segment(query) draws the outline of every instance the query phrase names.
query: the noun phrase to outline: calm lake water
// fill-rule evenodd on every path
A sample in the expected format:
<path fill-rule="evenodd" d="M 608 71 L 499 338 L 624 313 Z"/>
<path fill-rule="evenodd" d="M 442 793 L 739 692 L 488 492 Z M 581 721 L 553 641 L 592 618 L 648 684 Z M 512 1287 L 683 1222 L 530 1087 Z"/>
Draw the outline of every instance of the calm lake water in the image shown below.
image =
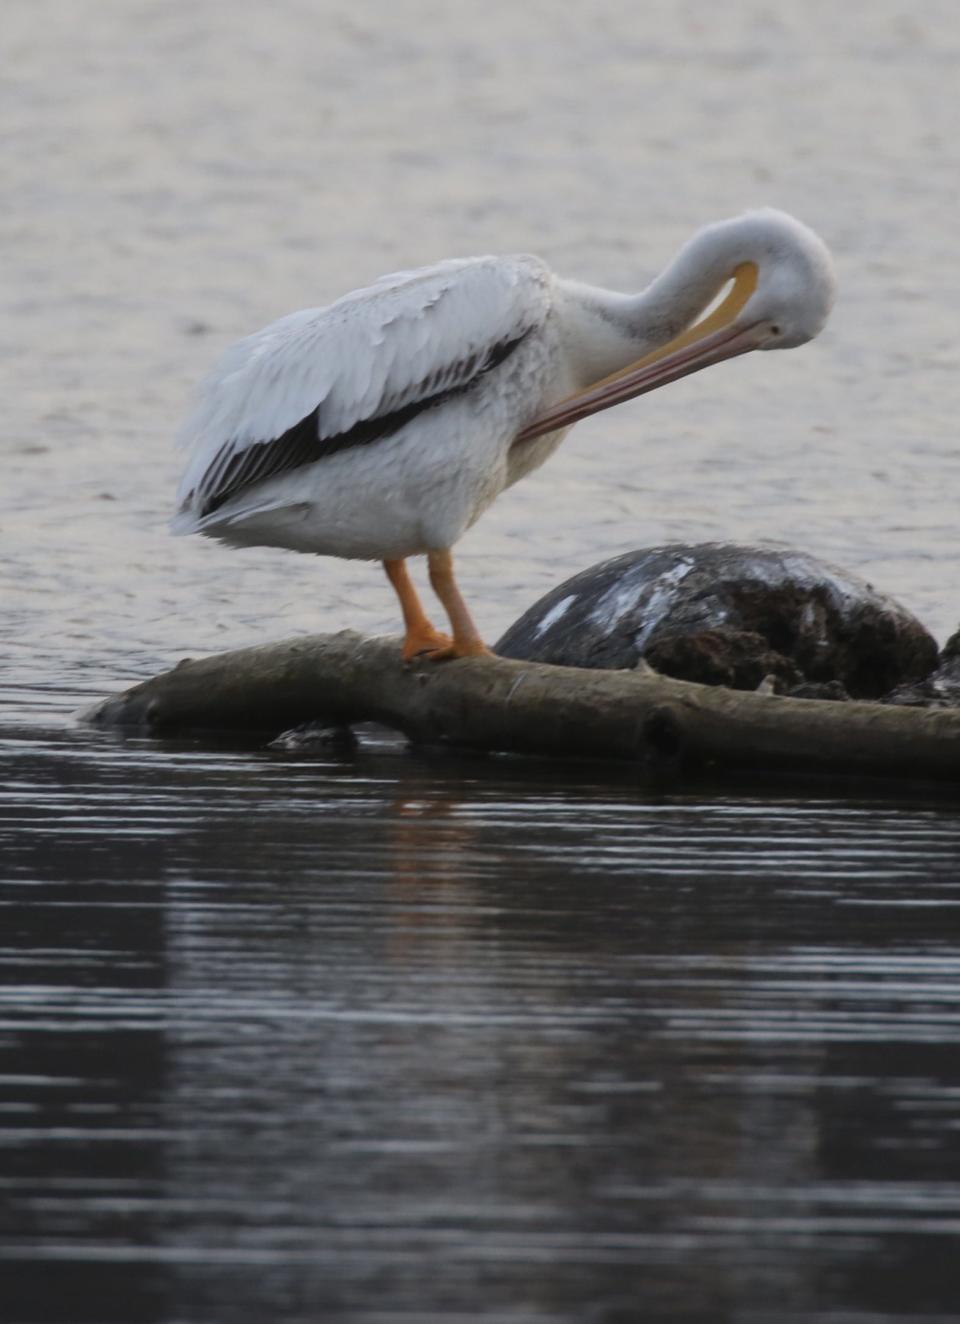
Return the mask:
<path fill-rule="evenodd" d="M 392 268 L 468 252 L 536 250 L 567 275 L 638 288 L 700 223 L 769 201 L 819 228 L 837 255 L 843 297 L 823 338 L 800 352 L 740 360 L 580 426 L 546 468 L 503 498 L 462 543 L 462 585 L 491 640 L 545 589 L 597 559 L 667 539 L 777 537 L 859 572 L 912 607 L 941 639 L 957 626 L 958 353 L 955 164 L 960 11 L 946 0 L 859 6 L 599 0 L 587 10 L 493 0 L 481 5 L 155 0 L 6 0 L 2 26 L 0 539 L 0 1316 L 6 1324 L 303 1324 L 341 1320 L 369 1324 L 656 1324 L 931 1324 L 960 1319 L 960 817 L 955 798 L 926 788 L 694 786 L 654 794 L 625 768 L 417 754 L 373 737 L 353 755 L 306 757 L 230 742 L 114 738 L 76 724 L 80 707 L 191 654 L 328 628 L 395 629 L 395 606 L 376 568 L 171 539 L 165 529 L 180 461 L 171 442 L 194 385 L 225 344 L 286 310 L 325 301 Z"/>

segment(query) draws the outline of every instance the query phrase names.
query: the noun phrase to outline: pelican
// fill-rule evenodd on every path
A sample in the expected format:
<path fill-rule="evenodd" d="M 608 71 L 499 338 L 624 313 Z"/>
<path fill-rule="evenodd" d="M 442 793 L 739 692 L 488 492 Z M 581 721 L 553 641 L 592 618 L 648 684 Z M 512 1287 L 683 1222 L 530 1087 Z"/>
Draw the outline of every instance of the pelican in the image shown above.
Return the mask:
<path fill-rule="evenodd" d="M 451 549 L 500 493 L 545 462 L 574 423 L 598 411 L 750 350 L 788 348 L 807 342 L 821 331 L 833 301 L 835 283 L 830 253 L 815 233 L 785 212 L 764 208 L 701 229 L 641 294 L 623 294 L 558 277 L 534 256 L 473 257 L 389 275 L 324 307 L 291 313 L 230 348 L 208 380 L 182 434 L 191 454 L 179 490 L 174 533 L 201 533 L 235 546 L 265 545 L 345 558 L 380 560 L 399 599 L 405 628 L 403 657 L 451 658 L 488 653 L 456 584 Z M 426 554 L 430 582 L 451 623 L 451 637 L 431 625 L 410 578 L 405 560 Z"/>

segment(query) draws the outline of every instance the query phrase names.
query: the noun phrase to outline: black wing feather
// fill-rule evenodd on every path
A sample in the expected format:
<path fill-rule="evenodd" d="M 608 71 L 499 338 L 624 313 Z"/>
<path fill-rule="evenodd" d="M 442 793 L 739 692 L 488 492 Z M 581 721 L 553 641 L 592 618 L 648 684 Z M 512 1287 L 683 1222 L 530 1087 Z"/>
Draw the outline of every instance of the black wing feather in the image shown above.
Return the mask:
<path fill-rule="evenodd" d="M 222 447 L 213 460 L 204 478 L 204 484 L 211 492 L 200 510 L 201 518 L 211 514 L 241 491 L 266 479 L 302 466 L 320 461 L 349 448 L 367 445 L 397 432 L 418 415 L 470 390 L 483 376 L 503 363 L 519 346 L 530 332 L 526 331 L 517 337 L 499 342 L 488 351 L 478 365 L 475 357 L 432 374 L 417 388 L 424 393 L 412 402 L 357 423 L 346 431 L 328 436 L 323 435 L 322 406 L 318 407 L 280 436 L 250 445 L 240 452 L 233 452 L 232 442 Z M 458 382 L 455 386 L 434 390 L 436 382 L 452 378 Z M 193 497 L 192 491 L 183 504 L 188 506 Z"/>

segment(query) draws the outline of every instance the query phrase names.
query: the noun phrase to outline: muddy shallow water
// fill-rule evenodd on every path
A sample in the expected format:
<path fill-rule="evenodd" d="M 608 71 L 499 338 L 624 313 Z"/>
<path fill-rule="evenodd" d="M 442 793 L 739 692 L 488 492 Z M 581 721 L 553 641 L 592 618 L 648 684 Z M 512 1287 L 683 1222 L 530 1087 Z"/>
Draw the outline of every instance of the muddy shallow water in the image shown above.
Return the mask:
<path fill-rule="evenodd" d="M 460 252 L 535 250 L 568 275 L 638 287 L 702 221 L 770 201 L 816 225 L 836 252 L 843 295 L 825 335 L 808 349 L 731 363 L 580 426 L 546 468 L 505 496 L 462 543 L 462 584 L 489 639 L 549 587 L 595 560 L 663 540 L 779 538 L 861 574 L 914 609 L 941 640 L 956 626 L 958 353 L 953 150 L 960 26 L 954 5 L 731 5 L 598 3 L 586 14 L 548 6 L 282 3 L 8 0 L 3 22 L 0 372 L 3 376 L 0 613 L 0 1253 L 5 1322 L 299 1321 L 811 1321 L 871 1324 L 956 1318 L 960 1216 L 960 819 L 954 798 L 922 788 L 699 786 L 652 794 L 623 769 L 416 754 L 377 740 L 350 756 L 313 759 L 221 742 L 114 739 L 75 725 L 77 708 L 184 655 L 339 625 L 392 630 L 395 608 L 376 568 L 171 539 L 164 530 L 179 462 L 171 441 L 193 386 L 224 344 L 290 308 L 323 301 L 386 270 Z"/>

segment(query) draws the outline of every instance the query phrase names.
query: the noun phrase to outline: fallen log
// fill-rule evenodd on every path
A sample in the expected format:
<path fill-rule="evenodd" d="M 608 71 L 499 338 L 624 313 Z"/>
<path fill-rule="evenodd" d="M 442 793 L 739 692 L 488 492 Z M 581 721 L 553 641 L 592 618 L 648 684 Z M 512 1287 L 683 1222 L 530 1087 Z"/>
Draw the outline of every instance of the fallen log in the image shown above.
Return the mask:
<path fill-rule="evenodd" d="M 583 669 L 493 657 L 441 663 L 403 663 L 397 638 L 368 638 L 348 632 L 300 638 L 184 662 L 94 707 L 84 718 L 102 727 L 132 727 L 156 733 L 215 728 L 274 731 L 313 720 L 340 726 L 373 721 L 398 730 L 415 742 L 530 754 L 628 759 L 651 771 L 706 766 L 797 774 L 858 775 L 960 781 L 960 709 L 916 709 L 861 702 L 833 703 L 712 687 L 660 676 L 646 667 L 621 671 Z"/>

